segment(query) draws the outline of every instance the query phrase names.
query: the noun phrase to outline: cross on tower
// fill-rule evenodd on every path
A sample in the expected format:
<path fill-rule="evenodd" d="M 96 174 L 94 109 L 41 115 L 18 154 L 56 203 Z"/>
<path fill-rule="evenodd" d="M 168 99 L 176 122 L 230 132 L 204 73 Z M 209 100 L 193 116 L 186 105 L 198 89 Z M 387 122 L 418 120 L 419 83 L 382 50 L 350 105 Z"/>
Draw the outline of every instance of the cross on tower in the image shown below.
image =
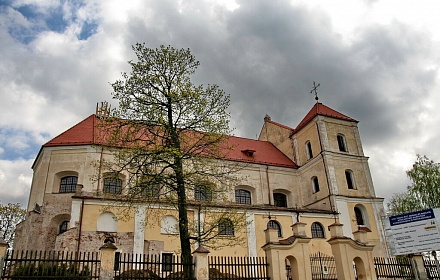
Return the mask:
<path fill-rule="evenodd" d="M 318 96 L 317 89 L 320 85 L 319 83 L 317 84 L 316 85 L 315 81 L 313 81 L 313 87 L 311 91 L 309 92 L 315 95 L 315 99 L 318 103 L 318 98 L 319 100 Z"/>

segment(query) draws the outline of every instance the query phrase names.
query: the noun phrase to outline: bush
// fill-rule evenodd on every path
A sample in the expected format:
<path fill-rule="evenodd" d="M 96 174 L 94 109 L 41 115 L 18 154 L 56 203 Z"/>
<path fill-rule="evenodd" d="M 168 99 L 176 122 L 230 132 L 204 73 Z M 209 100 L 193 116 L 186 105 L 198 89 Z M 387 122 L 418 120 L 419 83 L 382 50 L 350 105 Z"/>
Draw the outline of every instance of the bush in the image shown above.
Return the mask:
<path fill-rule="evenodd" d="M 40 262 L 37 266 L 35 263 L 30 263 L 20 266 L 16 267 L 13 274 L 14 279 L 33 279 L 29 277 L 39 277 L 41 280 L 41 276 L 57 276 L 56 280 L 57 279 L 68 279 L 72 280 L 77 279 L 91 279 L 91 272 L 89 268 L 85 266 L 80 270 L 78 266 L 73 265 L 69 265 L 64 263 L 59 264 L 53 263 L 44 262 Z M 21 275 L 24 278 L 20 278 Z"/>

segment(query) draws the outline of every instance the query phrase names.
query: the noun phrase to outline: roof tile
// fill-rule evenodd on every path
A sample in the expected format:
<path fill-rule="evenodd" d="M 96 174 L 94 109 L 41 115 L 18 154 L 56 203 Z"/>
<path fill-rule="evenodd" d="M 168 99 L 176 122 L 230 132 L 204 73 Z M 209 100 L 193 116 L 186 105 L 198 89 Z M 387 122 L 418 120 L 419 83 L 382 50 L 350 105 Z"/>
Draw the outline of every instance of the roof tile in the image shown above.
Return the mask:
<path fill-rule="evenodd" d="M 297 165 L 271 143 L 270 142 L 243 138 L 232 136 L 228 136 L 227 141 L 227 146 L 233 148 L 227 150 L 226 157 L 229 160 L 242 162 L 253 163 L 292 168 L 297 168 Z M 42 146 L 45 147 L 64 146 L 97 145 L 101 144 L 97 136 L 98 134 L 97 119 L 96 115 L 92 115 L 54 138 Z M 245 150 L 254 151 L 251 156 L 243 152 Z"/>
<path fill-rule="evenodd" d="M 330 108 L 326 106 L 321 103 L 316 103 L 294 130 L 294 133 L 298 131 L 308 124 L 315 116 L 320 115 L 334 118 L 348 121 L 357 122 L 359 122 L 349 117 Z"/>

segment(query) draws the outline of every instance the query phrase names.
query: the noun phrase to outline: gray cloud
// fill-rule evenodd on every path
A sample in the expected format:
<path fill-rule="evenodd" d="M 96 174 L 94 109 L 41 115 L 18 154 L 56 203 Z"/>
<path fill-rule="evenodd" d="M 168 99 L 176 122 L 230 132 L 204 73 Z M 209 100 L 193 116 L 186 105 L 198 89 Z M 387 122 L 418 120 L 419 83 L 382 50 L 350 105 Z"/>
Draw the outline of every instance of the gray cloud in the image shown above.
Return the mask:
<path fill-rule="evenodd" d="M 230 111 L 237 135 L 253 138 L 259 133 L 266 112 L 276 121 L 294 128 L 314 104 L 314 97 L 310 92 L 314 80 L 321 84 L 318 91 L 321 102 L 358 120 L 366 154 L 371 157 L 370 163 L 378 195 L 389 197 L 397 188 L 403 190 L 407 184 L 404 165 L 396 165 L 399 155 L 408 157 L 417 153 L 432 155 L 432 160 L 440 159 L 440 153 L 431 150 L 439 136 L 433 127 L 439 118 L 434 105 L 439 99 L 435 94 L 438 90 L 437 42 L 432 42 L 429 35 L 398 21 L 387 24 L 364 25 L 357 28 L 353 38 L 347 42 L 333 25 L 332 18 L 325 11 L 290 5 L 289 1 L 237 1 L 239 8 L 232 11 L 207 1 L 150 1 L 133 4 L 114 1 L 105 1 L 81 6 L 81 13 L 67 8 L 66 15 L 71 19 L 63 32 L 41 31 L 27 44 L 19 43 L 8 31 L 16 23 L 26 26 L 31 23 L 14 11 L 5 9 L 0 18 L 0 74 L 0 85 L 2 97 L 0 128 L 18 128 L 33 136 L 27 144 L 34 148 L 93 113 L 97 102 L 111 99 L 109 82 L 113 82 L 120 77 L 120 72 L 129 71 L 127 61 L 135 58 L 130 46 L 138 42 L 144 42 L 152 48 L 162 44 L 191 49 L 201 64 L 194 78 L 195 83 L 216 83 L 230 95 L 232 100 Z M 99 23 L 88 38 L 82 39 L 79 35 L 87 22 Z M 9 148 L 3 145 L 0 157 L 5 157 Z"/>

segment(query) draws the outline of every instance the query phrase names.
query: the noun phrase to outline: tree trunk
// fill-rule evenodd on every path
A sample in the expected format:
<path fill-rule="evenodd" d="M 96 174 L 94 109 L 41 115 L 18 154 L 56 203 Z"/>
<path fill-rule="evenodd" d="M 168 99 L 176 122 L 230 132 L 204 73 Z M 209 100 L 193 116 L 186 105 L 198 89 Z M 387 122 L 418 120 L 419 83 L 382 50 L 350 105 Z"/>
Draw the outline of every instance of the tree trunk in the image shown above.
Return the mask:
<path fill-rule="evenodd" d="M 194 273 L 192 265 L 192 259 L 190 239 L 188 228 L 188 215 L 186 193 L 185 186 L 182 171 L 182 163 L 180 159 L 179 160 L 178 166 L 176 169 L 177 188 L 178 196 L 179 225 L 180 240 L 181 246 L 182 256 L 183 272 L 184 270 L 185 279 L 194 279 Z"/>

